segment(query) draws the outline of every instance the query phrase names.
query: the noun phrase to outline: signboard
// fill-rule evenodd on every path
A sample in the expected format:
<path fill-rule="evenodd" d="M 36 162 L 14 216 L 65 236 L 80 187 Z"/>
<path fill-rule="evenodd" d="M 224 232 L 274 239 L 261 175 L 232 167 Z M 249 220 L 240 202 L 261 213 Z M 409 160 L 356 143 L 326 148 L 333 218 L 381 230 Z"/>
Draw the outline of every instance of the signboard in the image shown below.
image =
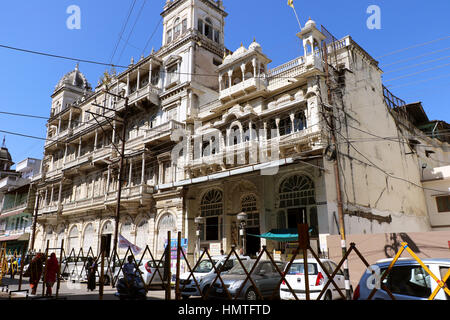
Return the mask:
<path fill-rule="evenodd" d="M 220 255 L 221 247 L 221 243 L 210 243 L 209 252 L 211 256 L 218 255 Z"/>
<path fill-rule="evenodd" d="M 170 248 L 170 268 L 172 276 L 171 283 L 174 284 L 175 282 L 176 275 L 177 255 L 177 246 L 178 240 L 176 239 L 171 239 Z M 186 270 L 186 266 L 185 264 L 183 255 L 180 252 L 180 274 L 184 273 Z M 186 256 L 187 254 L 188 239 L 182 238 L 181 241 L 181 247 Z M 167 241 L 166 239 L 164 246 L 166 249 L 167 247 Z"/>

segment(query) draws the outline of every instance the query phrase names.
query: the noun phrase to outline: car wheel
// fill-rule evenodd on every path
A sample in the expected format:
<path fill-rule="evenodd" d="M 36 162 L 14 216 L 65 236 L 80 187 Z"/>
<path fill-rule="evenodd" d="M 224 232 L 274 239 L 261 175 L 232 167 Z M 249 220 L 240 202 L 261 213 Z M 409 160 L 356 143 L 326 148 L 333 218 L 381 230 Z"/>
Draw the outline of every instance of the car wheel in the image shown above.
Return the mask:
<path fill-rule="evenodd" d="M 207 285 L 203 288 L 202 293 L 203 299 L 205 299 L 205 297 L 209 290 L 209 285 Z M 209 295 L 208 298 L 206 299 L 209 299 Z"/>
<path fill-rule="evenodd" d="M 327 291 L 326 296 L 325 294 L 324 300 L 332 300 L 332 295 L 330 291 Z"/>
<path fill-rule="evenodd" d="M 246 293 L 245 295 L 245 299 L 248 300 L 255 301 L 253 300 L 258 300 L 257 297 L 258 299 L 256 292 L 253 288 L 249 288 Z"/>
<path fill-rule="evenodd" d="M 189 296 L 185 295 L 182 295 L 182 299 L 185 300 L 189 299 Z"/>

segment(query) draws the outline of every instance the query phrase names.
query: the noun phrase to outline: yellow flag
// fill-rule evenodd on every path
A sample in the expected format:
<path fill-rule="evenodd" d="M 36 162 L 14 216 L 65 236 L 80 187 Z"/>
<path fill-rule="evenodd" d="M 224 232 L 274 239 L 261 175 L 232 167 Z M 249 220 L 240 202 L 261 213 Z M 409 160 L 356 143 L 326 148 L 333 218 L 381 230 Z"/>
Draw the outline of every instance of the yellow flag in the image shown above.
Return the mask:
<path fill-rule="evenodd" d="M 288 0 L 288 5 L 293 8 L 294 8 L 294 0 Z"/>

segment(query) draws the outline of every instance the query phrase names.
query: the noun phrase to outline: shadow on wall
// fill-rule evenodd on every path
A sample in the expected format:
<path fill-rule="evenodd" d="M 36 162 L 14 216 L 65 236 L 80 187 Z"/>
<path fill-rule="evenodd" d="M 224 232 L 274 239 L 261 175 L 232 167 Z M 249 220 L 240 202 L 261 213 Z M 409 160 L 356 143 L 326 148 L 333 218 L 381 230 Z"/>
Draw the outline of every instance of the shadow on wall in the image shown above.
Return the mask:
<path fill-rule="evenodd" d="M 382 259 L 393 258 L 401 247 L 401 242 L 406 242 L 411 249 L 420 259 L 435 258 L 450 258 L 450 233 L 447 231 L 432 231 L 434 232 L 414 233 L 401 233 L 346 235 L 348 247 L 353 242 L 369 264 L 373 264 Z M 366 267 L 356 254 L 351 253 L 348 260 L 351 284 L 356 287 L 362 274 L 366 271 Z M 329 258 L 337 263 L 342 260 L 341 240 L 339 235 L 332 235 L 327 237 L 328 249 Z M 400 257 L 413 259 L 408 252 L 404 251 Z"/>
<path fill-rule="evenodd" d="M 404 242 L 408 243 L 408 247 L 416 254 L 421 253 L 420 249 L 407 233 L 391 233 L 390 235 L 386 234 L 386 243 L 387 243 L 384 247 L 384 251 L 386 259 L 387 258 L 394 258 L 398 251 L 401 246 L 401 243 Z"/>

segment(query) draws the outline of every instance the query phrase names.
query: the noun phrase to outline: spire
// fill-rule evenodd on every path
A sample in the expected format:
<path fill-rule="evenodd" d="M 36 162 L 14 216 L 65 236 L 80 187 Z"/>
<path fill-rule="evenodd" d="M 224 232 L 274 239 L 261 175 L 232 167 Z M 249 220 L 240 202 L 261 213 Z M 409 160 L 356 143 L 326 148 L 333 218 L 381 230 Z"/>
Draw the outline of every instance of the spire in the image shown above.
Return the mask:
<path fill-rule="evenodd" d="M 6 145 L 5 140 L 6 136 L 4 136 L 2 144 L 2 148 L 6 148 Z"/>

